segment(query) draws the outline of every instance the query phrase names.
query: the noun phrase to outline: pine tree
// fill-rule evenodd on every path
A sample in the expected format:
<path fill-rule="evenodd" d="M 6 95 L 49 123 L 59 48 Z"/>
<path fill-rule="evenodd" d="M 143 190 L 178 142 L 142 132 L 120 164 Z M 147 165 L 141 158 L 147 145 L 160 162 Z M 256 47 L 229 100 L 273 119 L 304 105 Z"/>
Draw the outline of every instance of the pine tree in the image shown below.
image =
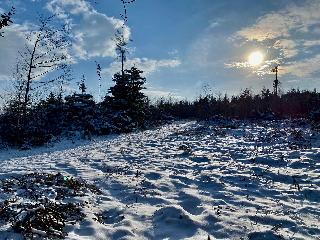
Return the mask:
<path fill-rule="evenodd" d="M 130 131 L 134 128 L 139 128 L 144 127 L 145 123 L 146 107 L 147 102 L 147 98 L 142 91 L 144 88 L 143 86 L 146 80 L 145 78 L 141 76 L 142 71 L 137 69 L 136 67 L 133 67 L 129 70 L 125 70 L 120 73 L 116 73 L 113 78 L 115 85 L 108 90 L 111 95 L 106 97 L 105 101 L 112 114 L 112 119 L 115 126 L 119 128 L 120 131 Z"/>
<path fill-rule="evenodd" d="M 82 75 L 81 83 L 79 85 L 79 90 L 80 90 L 82 95 L 86 93 L 86 90 L 87 88 L 85 84 L 85 77 L 86 76 Z"/>
<path fill-rule="evenodd" d="M 147 98 L 142 91 L 142 90 L 146 88 L 142 86 L 146 83 L 146 79 L 140 75 L 144 72 L 140 70 L 139 71 L 136 67 L 132 67 L 131 69 L 126 72 L 130 74 L 129 83 L 129 89 L 130 87 L 129 96 L 129 115 L 133 120 L 138 127 L 144 127 L 145 123 L 146 108 L 147 102 Z"/>

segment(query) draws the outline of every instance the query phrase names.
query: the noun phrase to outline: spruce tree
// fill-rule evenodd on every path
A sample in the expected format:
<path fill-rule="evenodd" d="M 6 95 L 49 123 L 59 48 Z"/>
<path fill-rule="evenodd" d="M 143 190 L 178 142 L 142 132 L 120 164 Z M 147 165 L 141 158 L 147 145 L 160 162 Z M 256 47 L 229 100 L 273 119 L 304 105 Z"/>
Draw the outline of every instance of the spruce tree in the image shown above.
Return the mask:
<path fill-rule="evenodd" d="M 87 88 L 85 84 L 85 77 L 86 76 L 82 75 L 81 83 L 79 85 L 79 90 L 80 90 L 82 95 L 86 93 L 86 90 Z"/>
<path fill-rule="evenodd" d="M 145 78 L 141 76 L 142 71 L 136 68 L 137 67 L 133 67 L 129 70 L 125 70 L 121 73 L 116 73 L 113 78 L 115 85 L 109 89 L 110 95 L 105 98 L 108 107 L 111 111 L 113 124 L 121 131 L 127 132 L 132 130 L 134 128 L 140 128 L 144 127 L 145 121 L 147 98 L 142 91 L 144 88 L 143 86 L 146 80 Z"/>

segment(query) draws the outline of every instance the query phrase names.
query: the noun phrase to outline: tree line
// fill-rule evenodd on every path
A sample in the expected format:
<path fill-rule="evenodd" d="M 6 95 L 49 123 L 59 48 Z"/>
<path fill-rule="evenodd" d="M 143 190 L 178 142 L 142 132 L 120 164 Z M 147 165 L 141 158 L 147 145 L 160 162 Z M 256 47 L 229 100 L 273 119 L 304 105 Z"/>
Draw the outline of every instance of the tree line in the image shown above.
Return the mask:
<path fill-rule="evenodd" d="M 155 113 L 162 117 L 166 116 L 181 119 L 186 119 L 211 120 L 217 118 L 253 119 L 266 120 L 289 118 L 306 118 L 319 121 L 320 113 L 320 93 L 315 90 L 311 91 L 307 90 L 292 89 L 280 95 L 276 95 L 269 90 L 270 89 L 263 88 L 260 93 L 255 94 L 249 89 L 243 90 L 240 94 L 231 96 L 223 95 L 214 96 L 211 93 L 204 96 L 199 96 L 196 100 L 192 101 L 183 100 L 179 101 L 174 101 L 171 99 L 160 99 L 155 103 L 154 110 Z"/>
<path fill-rule="evenodd" d="M 114 75 L 113 80 L 115 84 L 101 102 L 95 102 L 92 95 L 86 93 L 85 81 L 80 82 L 79 92 L 63 97 L 62 92 L 56 94 L 52 92 L 45 98 L 32 106 L 25 115 L 23 106 L 19 106 L 19 102 L 12 101 L 5 107 L 4 111 L 0 116 L 0 135 L 3 144 L 19 146 L 30 145 L 40 145 L 58 138 L 79 135 L 84 138 L 89 138 L 93 135 L 105 135 L 113 133 L 126 133 L 147 128 L 174 120 L 189 119 L 203 121 L 209 121 L 219 119 L 267 120 L 304 118 L 311 120 L 319 129 L 320 117 L 320 93 L 316 91 L 293 89 L 279 96 L 272 94 L 268 89 L 264 89 L 258 94 L 253 94 L 251 90 L 246 89 L 239 95 L 229 97 L 208 95 L 199 97 L 193 101 L 184 100 L 178 101 L 162 98 L 152 103 L 143 92 L 143 86 L 146 80 L 139 69 L 132 67 Z M 25 118 L 21 122 L 21 116 Z"/>
<path fill-rule="evenodd" d="M 143 76 L 143 72 L 134 66 L 126 70 L 123 64 L 126 60 L 127 46 L 129 39 L 125 38 L 123 33 L 127 20 L 127 12 L 126 5 L 132 2 L 122 1 L 124 7 L 123 24 L 122 28 L 117 30 L 114 39 L 118 56 L 121 62 L 121 70 L 113 76 L 114 86 L 110 87 L 106 96 L 101 102 L 95 102 L 93 96 L 86 92 L 86 85 L 84 76 L 79 85 L 79 92 L 64 97 L 62 85 L 72 79 L 70 65 L 72 61 L 67 50 L 72 42 L 66 25 L 58 26 L 56 15 L 45 17 L 40 15 L 38 26 L 26 36 L 27 43 L 25 49 L 20 51 L 13 80 L 13 90 L 6 102 L 0 115 L 0 144 L 4 146 L 11 145 L 20 147 L 41 145 L 61 137 L 80 135 L 84 138 L 91 138 L 91 135 L 104 135 L 112 133 L 125 133 L 146 128 L 169 121 L 182 119 L 211 120 L 219 118 L 254 119 L 309 118 L 315 122 L 320 122 L 320 94 L 316 91 L 301 91 L 297 89 L 293 89 L 279 96 L 272 93 L 265 87 L 258 95 L 246 88 L 240 95 L 230 96 L 215 96 L 211 94 L 200 96 L 194 101 L 185 100 L 177 101 L 163 98 L 151 103 L 143 91 L 146 80 Z M 12 22 L 11 18 L 14 13 L 14 8 L 11 11 L 0 16 L 0 29 L 6 27 Z M 100 83 L 102 77 L 100 64 L 96 62 L 98 78 Z M 59 91 L 49 91 L 59 86 Z"/>

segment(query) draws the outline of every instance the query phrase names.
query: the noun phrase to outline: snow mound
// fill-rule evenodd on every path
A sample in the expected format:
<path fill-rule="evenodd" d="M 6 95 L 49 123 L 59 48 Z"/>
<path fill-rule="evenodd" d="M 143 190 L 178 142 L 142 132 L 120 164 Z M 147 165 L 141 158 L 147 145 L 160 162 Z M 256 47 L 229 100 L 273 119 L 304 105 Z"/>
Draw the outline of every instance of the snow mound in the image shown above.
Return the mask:
<path fill-rule="evenodd" d="M 195 232 L 196 232 L 198 228 L 198 224 L 189 217 L 187 212 L 180 208 L 176 206 L 167 206 L 169 207 L 164 207 L 158 210 L 154 213 L 153 222 L 154 229 L 155 233 L 154 237 L 159 239 L 168 238 L 181 239 L 193 236 Z"/>

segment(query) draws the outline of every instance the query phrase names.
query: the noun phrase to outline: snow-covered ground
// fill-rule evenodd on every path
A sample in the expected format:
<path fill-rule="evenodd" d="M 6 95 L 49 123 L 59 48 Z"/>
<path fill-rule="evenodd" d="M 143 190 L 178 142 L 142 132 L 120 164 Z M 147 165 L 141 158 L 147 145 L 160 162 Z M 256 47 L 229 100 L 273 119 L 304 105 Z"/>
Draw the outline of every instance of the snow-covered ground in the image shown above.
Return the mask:
<path fill-rule="evenodd" d="M 81 222 L 65 227 L 68 234 L 67 239 L 234 239 L 320 239 L 320 135 L 312 132 L 307 126 L 285 122 L 278 122 L 215 124 L 204 124 L 193 122 L 178 122 L 153 130 L 80 142 L 76 145 L 66 141 L 49 148 L 41 148 L 26 151 L 4 150 L 0 151 L 0 170 L 2 179 L 33 172 L 58 173 L 83 179 L 101 188 L 102 194 L 87 194 L 77 199 L 86 203 L 83 208 L 86 217 Z M 0 239 L 10 239 L 15 236 L 6 224 L 0 227 Z M 1 198 L 8 198 L 7 194 L 1 193 Z"/>

